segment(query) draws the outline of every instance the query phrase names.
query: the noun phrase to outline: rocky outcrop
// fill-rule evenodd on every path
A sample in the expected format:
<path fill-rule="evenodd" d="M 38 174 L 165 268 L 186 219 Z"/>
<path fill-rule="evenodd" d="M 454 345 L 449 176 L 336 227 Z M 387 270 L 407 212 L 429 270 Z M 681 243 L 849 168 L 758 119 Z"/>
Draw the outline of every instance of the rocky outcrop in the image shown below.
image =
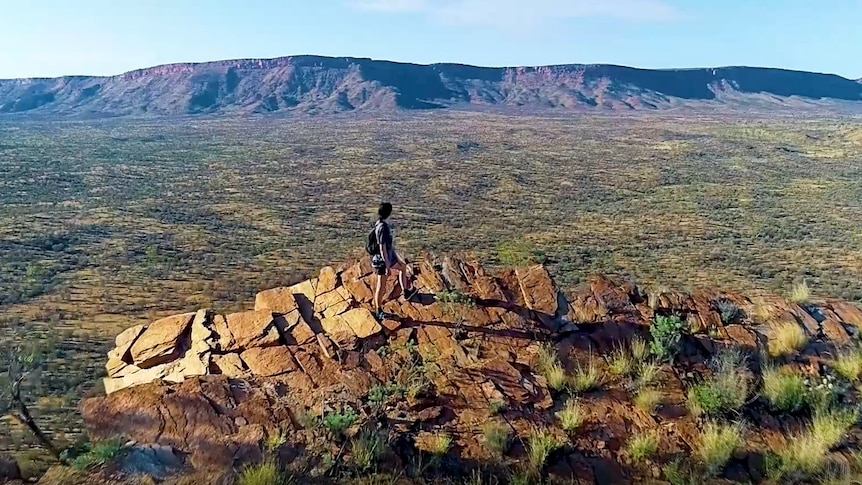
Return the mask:
<path fill-rule="evenodd" d="M 391 316 L 378 323 L 370 313 L 369 293 L 375 281 L 367 258 L 322 270 L 319 276 L 288 288 L 271 289 L 257 294 L 254 310 L 226 315 L 204 310 L 172 317 L 122 332 L 108 358 L 107 396 L 84 400 L 81 410 L 93 438 L 122 435 L 141 443 L 169 446 L 188 454 L 194 468 L 222 467 L 260 458 L 266 437 L 284 436 L 290 445 L 303 450 L 339 445 L 302 416 L 322 417 L 349 408 L 364 422 L 382 423 L 402 441 L 416 447 L 443 431 L 452 437 L 456 456 L 471 462 L 489 459 L 479 429 L 499 412 L 512 433 L 523 438 L 536 425 L 552 423 L 562 401 L 535 366 L 541 345 L 552 342 L 569 372 L 591 361 L 603 368 L 603 354 L 639 335 L 649 335 L 646 329 L 656 315 L 677 314 L 689 324 L 681 355 L 686 372 L 663 372 L 666 415 L 652 415 L 637 408 L 627 399 L 625 386 L 586 397 L 588 420 L 572 443 L 577 452 L 569 450 L 548 471 L 556 477 L 599 480 L 599 476 L 632 481 L 639 472 L 622 461 L 624 441 L 634 430 L 660 427 L 663 443 L 671 450 L 686 451 L 696 439 L 697 422 L 685 413 L 685 388 L 699 375 L 709 372 L 703 362 L 722 347 L 741 347 L 756 356 L 770 339 L 771 323 L 793 322 L 809 335 L 810 345 L 803 351 L 807 364 L 815 367 L 860 330 L 862 311 L 851 303 L 827 300 L 802 307 L 779 297 L 751 300 L 734 292 L 711 290 L 654 292 L 619 278 L 597 275 L 568 295 L 559 290 L 545 267 L 537 266 L 490 272 L 475 263 L 448 257 L 439 261 L 429 258 L 411 267 L 420 295 L 411 303 L 402 300 L 392 278 L 385 289 L 385 309 Z M 780 441 L 780 432 L 767 426 L 769 417 L 754 415 L 760 448 Z M 456 303 L 437 300 L 443 289 L 463 296 Z"/>

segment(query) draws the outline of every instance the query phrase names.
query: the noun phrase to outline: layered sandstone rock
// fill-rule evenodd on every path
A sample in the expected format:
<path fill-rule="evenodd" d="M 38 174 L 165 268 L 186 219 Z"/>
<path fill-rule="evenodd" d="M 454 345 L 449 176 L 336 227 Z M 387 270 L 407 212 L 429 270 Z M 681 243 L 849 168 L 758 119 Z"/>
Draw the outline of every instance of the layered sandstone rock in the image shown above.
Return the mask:
<path fill-rule="evenodd" d="M 439 428 L 453 435 L 462 459 L 485 459 L 479 429 L 502 407 L 514 434 L 524 437 L 537 422 L 552 422 L 560 401 L 533 365 L 541 344 L 552 341 L 570 370 L 642 333 L 657 314 L 677 314 L 689 324 L 682 355 L 690 369 L 706 372 L 703 362 L 722 346 L 743 347 L 755 355 L 769 342 L 771 323 L 795 322 L 812 341 L 806 352 L 816 357 L 820 348 L 832 349 L 847 343 L 862 324 L 862 310 L 850 303 L 828 300 L 805 308 L 778 297 L 753 301 L 732 292 L 712 290 L 652 292 L 623 279 L 595 276 L 568 296 L 562 293 L 542 265 L 490 273 L 479 265 L 449 257 L 436 264 L 428 259 L 412 267 L 420 297 L 405 303 L 390 278 L 384 308 L 392 316 L 379 323 L 372 317 L 369 300 L 375 281 L 367 258 L 335 268 L 324 268 L 316 278 L 292 286 L 259 292 L 252 311 L 223 315 L 206 310 L 174 316 L 122 332 L 107 359 L 106 397 L 85 400 L 81 411 L 94 438 L 123 435 L 143 443 L 169 445 L 189 454 L 196 467 L 218 466 L 260 457 L 262 440 L 276 432 L 299 442 L 308 439 L 297 416 L 306 412 L 317 416 L 345 406 L 369 414 L 369 391 L 396 384 L 401 394 L 384 412 L 393 432 L 411 434 L 418 444 Z M 600 462 L 602 475 L 625 476 L 616 457 L 630 431 L 656 425 L 658 418 L 639 411 L 616 393 L 589 399 L 590 422 L 577 445 L 594 453 L 588 459 L 576 454 L 557 464 L 563 477 L 594 477 Z M 682 450 L 695 438 L 695 422 L 667 420 L 672 430 L 664 438 L 669 450 Z M 686 376 L 667 371 L 663 381 L 669 409 L 685 409 Z M 455 289 L 471 296 L 475 304 L 442 305 L 434 296 L 444 289 Z M 722 318 L 721 307 L 732 303 L 744 311 L 732 319 Z M 765 447 L 778 439 L 771 429 L 759 429 Z"/>

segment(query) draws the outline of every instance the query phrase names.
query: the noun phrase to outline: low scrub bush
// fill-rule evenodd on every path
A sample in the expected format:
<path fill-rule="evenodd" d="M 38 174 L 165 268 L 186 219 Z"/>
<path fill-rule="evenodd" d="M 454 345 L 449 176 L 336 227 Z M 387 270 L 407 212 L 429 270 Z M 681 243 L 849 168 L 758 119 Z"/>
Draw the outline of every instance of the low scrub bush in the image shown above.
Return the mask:
<path fill-rule="evenodd" d="M 770 329 L 770 335 L 767 347 L 770 356 L 775 357 L 793 354 L 804 348 L 808 341 L 808 338 L 803 329 L 798 323 L 790 321 L 786 321 L 777 324 L 773 324 Z"/>
<path fill-rule="evenodd" d="M 857 347 L 843 349 L 839 352 L 833 364 L 833 368 L 837 374 L 851 382 L 857 382 L 862 376 L 862 348 Z"/>
<path fill-rule="evenodd" d="M 648 413 L 653 413 L 657 410 L 663 399 L 663 395 L 659 390 L 651 388 L 642 388 L 636 395 L 634 399 L 635 405 L 640 409 Z"/>
<path fill-rule="evenodd" d="M 802 282 L 795 284 L 791 290 L 788 296 L 791 301 L 797 304 L 804 306 L 810 304 L 811 300 L 811 293 L 806 281 L 802 281 Z"/>
<path fill-rule="evenodd" d="M 601 371 L 590 356 L 589 362 L 586 366 L 582 366 L 579 362 L 573 375 L 570 377 L 569 384 L 570 389 L 575 393 L 581 393 L 600 388 L 603 381 L 603 377 Z"/>
<path fill-rule="evenodd" d="M 807 404 L 808 390 L 805 379 L 801 374 L 784 370 L 769 366 L 764 369 L 762 373 L 762 395 L 769 403 L 772 408 L 778 411 L 788 413 L 799 411 Z"/>
<path fill-rule="evenodd" d="M 562 443 L 548 430 L 541 428 L 533 428 L 530 433 L 527 446 L 527 453 L 529 469 L 533 476 L 539 475 L 548 457 L 556 450 L 562 446 Z"/>
<path fill-rule="evenodd" d="M 626 443 L 626 450 L 630 458 L 636 462 L 640 462 L 654 455 L 658 449 L 658 439 L 654 433 L 641 432 L 632 436 Z"/>
<path fill-rule="evenodd" d="M 716 304 L 716 308 L 718 309 L 722 323 L 726 325 L 735 323 L 744 317 L 744 313 L 737 304 L 729 300 L 719 300 Z"/>
<path fill-rule="evenodd" d="M 481 428 L 486 449 L 492 454 L 496 456 L 502 456 L 508 449 L 510 437 L 510 430 L 509 425 L 498 420 L 490 420 L 483 424 Z"/>
<path fill-rule="evenodd" d="M 586 418 L 586 411 L 577 399 L 570 399 L 556 415 L 560 421 L 562 428 L 568 432 L 573 432 L 582 425 Z"/>
<path fill-rule="evenodd" d="M 236 479 L 236 485 L 288 485 L 292 482 L 288 477 L 284 475 L 277 464 L 274 460 L 267 460 L 257 464 L 249 465 L 243 468 Z"/>
<path fill-rule="evenodd" d="M 721 472 L 742 440 L 744 428 L 741 424 L 721 424 L 709 421 L 701 429 L 699 446 L 697 450 L 699 457 L 705 468 L 707 475 L 714 476 Z"/>
<path fill-rule="evenodd" d="M 717 416 L 737 411 L 743 407 L 749 394 L 753 377 L 747 367 L 746 360 L 743 354 L 737 350 L 731 349 L 724 349 L 712 361 L 711 366 L 714 372 L 710 378 L 692 387 L 688 393 L 688 408 L 696 415 Z"/>
<path fill-rule="evenodd" d="M 353 462 L 359 469 L 364 471 L 372 468 L 383 453 L 386 445 L 383 439 L 379 433 L 371 431 L 364 431 L 351 441 L 351 454 Z"/>
<path fill-rule="evenodd" d="M 119 438 L 114 439 L 85 444 L 85 451 L 70 461 L 72 467 L 80 471 L 96 467 L 105 465 L 114 461 L 123 453 L 124 447 L 124 441 Z"/>
<path fill-rule="evenodd" d="M 350 409 L 339 413 L 332 413 L 325 415 L 322 419 L 322 423 L 329 431 L 335 435 L 340 435 L 356 422 L 358 415 L 352 410 Z"/>
<path fill-rule="evenodd" d="M 855 410 L 837 409 L 815 411 L 811 424 L 807 429 L 791 437 L 787 446 L 768 462 L 768 473 L 771 478 L 782 483 L 791 483 L 813 478 L 821 474 L 828 462 L 828 454 L 835 447 L 840 444 L 844 436 L 857 420 L 857 414 Z"/>
<path fill-rule="evenodd" d="M 652 339 L 650 346 L 651 353 L 659 359 L 663 361 L 672 361 L 676 356 L 680 350 L 681 340 L 683 332 L 684 324 L 680 318 L 676 316 L 656 316 L 650 326 L 650 332 Z"/>
<path fill-rule="evenodd" d="M 625 348 L 618 346 L 613 351 L 607 359 L 608 363 L 608 368 L 611 374 L 618 376 L 627 376 L 632 374 L 635 369 L 635 361 L 631 354 Z"/>

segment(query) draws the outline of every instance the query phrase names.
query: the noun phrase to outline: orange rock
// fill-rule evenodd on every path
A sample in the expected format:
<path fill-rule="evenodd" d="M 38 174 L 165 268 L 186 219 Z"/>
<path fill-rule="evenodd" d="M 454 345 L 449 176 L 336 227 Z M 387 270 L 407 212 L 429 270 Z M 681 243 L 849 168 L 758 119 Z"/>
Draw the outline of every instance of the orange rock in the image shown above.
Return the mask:
<path fill-rule="evenodd" d="M 270 310 L 260 310 L 235 313 L 224 316 L 224 325 L 215 325 L 217 330 L 223 326 L 228 330 L 233 340 L 233 344 L 226 347 L 221 347 L 221 351 L 235 351 L 258 347 L 266 347 L 278 345 L 280 341 L 280 337 L 273 314 Z M 218 321 L 218 315 L 215 320 Z"/>
<path fill-rule="evenodd" d="M 843 323 L 862 329 L 862 311 L 856 306 L 850 303 L 835 301 L 830 304 L 831 309 L 837 314 Z"/>
<path fill-rule="evenodd" d="M 336 317 L 342 319 L 353 331 L 358 338 L 362 339 L 370 337 L 381 332 L 382 328 L 370 311 L 366 308 L 356 308 Z"/>
<path fill-rule="evenodd" d="M 277 347 L 257 348 L 251 348 L 241 353 L 240 357 L 247 366 L 253 375 L 263 377 L 270 377 L 297 371 L 297 365 L 291 353 L 287 347 L 281 346 Z"/>
<path fill-rule="evenodd" d="M 131 356 L 135 365 L 143 369 L 152 367 L 172 361 L 178 358 L 185 344 L 181 341 L 184 335 L 188 338 L 187 332 L 196 313 L 187 313 L 161 319 L 149 325 L 134 342 L 130 349 Z"/>
<path fill-rule="evenodd" d="M 239 355 L 234 353 L 228 353 L 230 354 L 214 355 L 212 358 L 213 374 L 222 374 L 234 378 L 246 376 L 248 373 Z"/>
<path fill-rule="evenodd" d="M 824 335 L 828 340 L 839 346 L 847 344 L 851 339 L 850 335 L 847 332 L 842 324 L 832 319 L 828 318 L 821 323 L 821 327 Z"/>
<path fill-rule="evenodd" d="M 256 295 L 255 302 L 255 310 L 268 310 L 272 312 L 285 314 L 295 310 L 298 306 L 297 302 L 292 292 L 291 288 L 276 288 L 260 292 Z"/>
<path fill-rule="evenodd" d="M 318 280 L 316 291 L 318 295 L 333 291 L 336 287 L 337 283 L 337 277 L 333 267 L 328 266 L 321 269 Z"/>

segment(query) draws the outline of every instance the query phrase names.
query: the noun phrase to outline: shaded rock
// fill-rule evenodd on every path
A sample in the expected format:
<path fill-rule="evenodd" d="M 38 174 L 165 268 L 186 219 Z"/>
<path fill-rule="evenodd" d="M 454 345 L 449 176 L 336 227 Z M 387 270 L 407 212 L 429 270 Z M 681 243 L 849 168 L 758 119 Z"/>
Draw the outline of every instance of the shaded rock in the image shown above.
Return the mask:
<path fill-rule="evenodd" d="M 188 331 L 194 317 L 195 313 L 188 313 L 164 318 L 150 324 L 135 341 L 130 350 L 132 359 L 136 366 L 143 368 L 150 368 L 176 359 L 188 346 Z"/>
<path fill-rule="evenodd" d="M 125 330 L 118 335 L 115 340 L 115 348 L 110 351 L 109 356 L 114 355 L 116 359 L 124 362 L 130 364 L 134 362 L 134 360 L 130 353 L 130 349 L 141 334 L 142 334 L 146 327 L 143 325 L 139 325 Z"/>
<path fill-rule="evenodd" d="M 22 479 L 21 472 L 16 460 L 10 457 L 0 455 L 0 483 L 10 480 L 18 480 Z"/>
<path fill-rule="evenodd" d="M 373 290 L 364 279 L 362 280 L 345 282 L 344 286 L 356 302 L 365 303 L 373 301 Z"/>
<path fill-rule="evenodd" d="M 314 321 L 314 304 L 316 297 L 316 280 L 307 280 L 289 288 L 289 290 L 294 296 L 301 313 L 306 322 L 310 322 Z"/>
<path fill-rule="evenodd" d="M 843 325 L 832 319 L 825 319 L 821 324 L 821 328 L 824 336 L 829 340 L 839 346 L 845 345 L 852 339 L 843 326 Z"/>
<path fill-rule="evenodd" d="M 298 304 L 292 292 L 291 288 L 273 288 L 275 289 L 266 290 L 258 293 L 255 298 L 255 305 L 254 309 L 257 311 L 264 310 L 269 310 L 269 312 L 286 314 L 298 308 Z"/>
<path fill-rule="evenodd" d="M 146 475 L 158 479 L 163 480 L 183 470 L 184 466 L 182 459 L 175 454 L 172 447 L 159 445 L 138 445 L 126 450 L 117 463 L 118 468 L 125 474 L 134 475 Z"/>
<path fill-rule="evenodd" d="M 297 370 L 297 365 L 288 347 L 280 347 L 255 348 L 251 348 L 241 353 L 240 357 L 252 373 L 257 376 L 268 377 L 289 373 Z"/>

